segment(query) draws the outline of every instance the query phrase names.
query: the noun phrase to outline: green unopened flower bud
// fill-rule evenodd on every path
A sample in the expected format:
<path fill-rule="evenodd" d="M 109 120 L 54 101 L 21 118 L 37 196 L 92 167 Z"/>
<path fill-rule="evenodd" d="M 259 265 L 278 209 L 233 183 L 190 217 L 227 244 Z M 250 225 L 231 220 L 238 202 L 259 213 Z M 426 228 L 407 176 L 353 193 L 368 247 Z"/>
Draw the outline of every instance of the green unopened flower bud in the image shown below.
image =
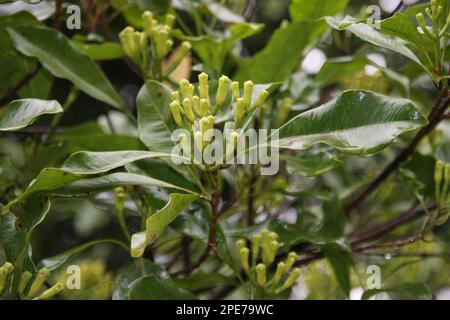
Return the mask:
<path fill-rule="evenodd" d="M 125 207 L 126 195 L 125 189 L 121 187 L 117 187 L 114 191 L 115 191 L 115 206 L 117 210 L 119 213 L 123 213 Z"/>
<path fill-rule="evenodd" d="M 256 263 L 259 252 L 259 249 L 261 241 L 261 236 L 259 235 L 254 235 L 252 238 L 252 265 L 255 265 Z"/>
<path fill-rule="evenodd" d="M 178 91 L 174 91 L 171 93 L 171 97 L 172 101 L 174 101 L 180 103 L 180 98 L 179 93 Z"/>
<path fill-rule="evenodd" d="M 269 245 L 269 249 L 267 253 L 267 263 L 268 265 L 273 263 L 274 259 L 275 259 L 276 253 L 280 245 L 278 241 L 271 241 Z"/>
<path fill-rule="evenodd" d="M 237 129 L 238 128 L 241 127 L 242 123 L 243 118 L 244 120 L 245 112 L 245 104 L 243 98 L 238 98 L 236 102 L 235 120 Z"/>
<path fill-rule="evenodd" d="M 208 118 L 207 117 L 203 117 L 200 121 L 200 128 L 203 138 L 203 142 L 209 142 L 211 137 L 211 132 L 208 130 L 212 129 L 210 127 L 210 122 Z"/>
<path fill-rule="evenodd" d="M 195 113 L 197 117 L 201 117 L 200 108 L 200 100 L 198 96 L 193 96 L 191 100 L 194 112 Z"/>
<path fill-rule="evenodd" d="M 246 247 L 246 243 L 245 240 L 241 239 L 240 239 L 236 241 L 235 244 L 236 247 L 239 252 L 240 250 L 241 249 Z"/>
<path fill-rule="evenodd" d="M 200 116 L 204 117 L 207 116 L 210 110 L 210 105 L 209 100 L 205 99 L 200 99 L 200 106 L 199 108 Z"/>
<path fill-rule="evenodd" d="M 255 101 L 252 107 L 252 110 L 260 107 L 264 104 L 267 99 L 269 95 L 269 91 L 265 90 L 262 90 Z"/>
<path fill-rule="evenodd" d="M 47 268 L 42 268 L 38 273 L 32 284 L 28 293 L 28 296 L 31 298 L 35 296 L 41 289 L 46 280 L 50 277 L 50 272 Z"/>
<path fill-rule="evenodd" d="M 193 90 L 191 89 L 191 85 L 188 80 L 184 79 L 182 80 L 181 80 L 179 85 L 182 93 L 184 97 L 185 98 L 192 99 L 193 95 Z"/>
<path fill-rule="evenodd" d="M 170 47 L 168 51 L 168 41 L 171 41 L 167 38 L 169 37 L 169 33 L 167 29 L 165 28 L 160 28 L 155 32 L 154 36 L 155 38 L 156 56 L 159 60 L 165 57 L 167 53 L 170 49 Z"/>
<path fill-rule="evenodd" d="M 180 143 L 183 150 L 184 155 L 188 157 L 189 159 L 191 156 L 191 145 L 190 140 L 186 133 L 181 133 L 178 137 L 178 139 Z"/>
<path fill-rule="evenodd" d="M 293 286 L 299 277 L 301 272 L 300 268 L 295 268 L 286 280 L 282 286 L 278 291 L 279 292 L 283 291 Z"/>
<path fill-rule="evenodd" d="M 204 99 L 209 100 L 209 93 L 208 76 L 207 74 L 203 72 L 198 76 L 199 82 L 199 89 L 200 99 Z"/>
<path fill-rule="evenodd" d="M 294 252 L 289 252 L 288 256 L 285 263 L 286 267 L 285 270 L 287 273 L 294 264 L 297 260 L 298 259 L 298 255 Z"/>
<path fill-rule="evenodd" d="M 190 51 L 192 47 L 191 43 L 187 41 L 183 41 L 181 45 L 181 51 L 180 53 L 183 57 L 187 55 Z"/>
<path fill-rule="evenodd" d="M 167 55 L 167 54 L 171 49 L 172 48 L 174 43 L 173 40 L 169 39 L 170 40 L 166 40 L 164 50 L 165 50 L 164 52 L 164 56 Z"/>
<path fill-rule="evenodd" d="M 139 44 L 140 48 L 144 55 L 145 53 L 146 55 L 148 44 L 148 37 L 143 33 L 139 33 Z"/>
<path fill-rule="evenodd" d="M 26 271 L 21 274 L 21 275 L 18 287 L 18 293 L 22 296 L 28 284 L 32 277 L 32 273 L 28 271 Z"/>
<path fill-rule="evenodd" d="M 279 110 L 276 122 L 276 127 L 279 127 L 283 125 L 288 117 L 292 107 L 294 101 L 290 98 L 286 98 L 282 100 Z"/>
<path fill-rule="evenodd" d="M 265 287 L 266 283 L 267 283 L 266 274 L 266 267 L 264 264 L 260 263 L 255 267 L 256 275 L 257 282 L 259 286 L 264 287 Z"/>
<path fill-rule="evenodd" d="M 436 14 L 438 10 L 438 4 L 437 0 L 431 0 L 430 2 L 430 6 L 433 14 Z"/>
<path fill-rule="evenodd" d="M 446 182 L 450 180 L 450 164 L 446 163 L 444 169 L 444 179 Z"/>
<path fill-rule="evenodd" d="M 153 28 L 153 13 L 149 11 L 145 11 L 142 16 L 143 20 L 144 28 L 145 35 L 150 38 L 152 36 Z"/>
<path fill-rule="evenodd" d="M 440 186 L 441 183 L 443 178 L 444 164 L 442 161 L 437 161 L 435 167 L 434 175 L 434 179 L 436 186 Z"/>
<path fill-rule="evenodd" d="M 169 106 L 174 120 L 176 124 L 180 127 L 184 126 L 183 125 L 183 123 L 181 115 L 181 108 L 180 104 L 176 101 L 173 101 Z"/>
<path fill-rule="evenodd" d="M 236 101 L 240 98 L 240 94 L 239 83 L 240 82 L 234 81 L 231 83 L 232 95 L 233 99 Z"/>
<path fill-rule="evenodd" d="M 268 237 L 270 241 L 274 241 L 278 240 L 278 234 L 277 234 L 274 232 L 269 232 Z"/>
<path fill-rule="evenodd" d="M 170 14 L 169 13 L 166 17 L 165 22 L 166 25 L 171 28 L 173 27 L 176 17 L 174 15 Z"/>
<path fill-rule="evenodd" d="M 200 131 L 196 131 L 194 135 L 194 141 L 197 149 L 201 151 L 202 149 L 203 151 L 203 136 L 201 132 Z"/>
<path fill-rule="evenodd" d="M 419 26 L 423 28 L 426 28 L 426 23 L 423 13 L 422 14 L 421 12 L 416 14 L 416 19 L 418 23 Z"/>
<path fill-rule="evenodd" d="M 131 27 L 127 27 L 121 32 L 120 32 L 119 36 L 124 52 L 127 56 L 131 58 L 135 56 L 138 48 L 137 47 L 133 39 L 135 30 Z"/>
<path fill-rule="evenodd" d="M 186 97 L 183 101 L 183 107 L 186 114 L 186 116 L 190 122 L 194 123 L 196 119 L 192 106 L 191 100 L 187 98 Z"/>
<path fill-rule="evenodd" d="M 252 81 L 246 81 L 244 84 L 244 88 L 243 97 L 245 106 L 247 110 L 249 110 L 251 106 L 253 90 L 254 85 Z"/>
<path fill-rule="evenodd" d="M 225 102 L 228 92 L 228 89 L 231 81 L 227 76 L 223 76 L 219 78 L 219 83 L 216 96 L 216 103 L 219 107 L 220 106 Z"/>
<path fill-rule="evenodd" d="M 60 282 L 59 282 L 47 290 L 42 293 L 37 299 L 38 300 L 45 300 L 49 299 L 53 297 L 59 293 L 64 290 L 64 284 Z"/>
<path fill-rule="evenodd" d="M 275 276 L 274 274 L 272 285 L 275 286 L 279 283 L 281 279 L 285 272 L 285 263 L 281 262 L 279 262 L 276 269 Z"/>
<path fill-rule="evenodd" d="M 11 263 L 7 262 L 1 267 L 0 268 L 0 294 L 2 293 L 5 287 L 8 276 L 14 269 L 14 267 Z"/>
<path fill-rule="evenodd" d="M 239 254 L 242 267 L 245 272 L 248 273 L 250 269 L 249 264 L 249 249 L 245 247 L 239 250 Z"/>

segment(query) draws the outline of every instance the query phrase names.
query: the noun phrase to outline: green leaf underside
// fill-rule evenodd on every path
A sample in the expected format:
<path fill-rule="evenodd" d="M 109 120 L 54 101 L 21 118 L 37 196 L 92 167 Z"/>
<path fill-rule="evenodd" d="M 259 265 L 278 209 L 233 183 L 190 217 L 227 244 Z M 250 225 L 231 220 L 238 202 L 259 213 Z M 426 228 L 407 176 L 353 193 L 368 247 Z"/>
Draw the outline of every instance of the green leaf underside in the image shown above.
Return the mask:
<path fill-rule="evenodd" d="M 393 38 L 380 32 L 379 32 L 370 26 L 364 23 L 358 22 L 354 19 L 346 20 L 342 22 L 332 17 L 327 17 L 326 20 L 329 25 L 334 28 L 338 30 L 348 30 L 358 37 L 374 45 L 391 50 L 400 54 L 406 57 L 415 62 L 426 70 L 426 68 L 415 54 L 400 39 Z"/>
<path fill-rule="evenodd" d="M 57 101 L 53 100 L 49 101 L 36 99 L 21 99 L 19 100 L 15 100 L 11 102 L 0 116 L 0 131 L 13 131 L 21 129 L 32 123 L 38 117 L 45 114 L 54 114 L 63 112 L 61 105 Z"/>
<path fill-rule="evenodd" d="M 142 256 L 146 247 L 152 243 L 179 214 L 190 204 L 199 197 L 198 195 L 180 194 L 170 194 L 168 204 L 160 210 L 148 218 L 146 222 L 146 230 L 133 235 L 131 241 L 131 255 L 136 258 Z"/>
<path fill-rule="evenodd" d="M 38 58 L 45 68 L 49 71 L 56 77 L 66 79 L 72 82 L 80 89 L 94 98 L 120 109 L 125 108 L 121 99 L 99 67 L 87 56 L 71 45 L 69 40 L 64 36 L 56 31 L 45 27 L 20 26 L 15 28 L 8 28 L 7 30 L 14 43 L 15 48 L 24 55 Z"/>
<path fill-rule="evenodd" d="M 296 116 L 279 129 L 279 147 L 297 150 L 304 150 L 318 143 L 326 144 L 348 153 L 362 155 L 373 154 L 383 149 L 402 133 L 417 129 L 427 124 L 427 120 L 409 100 L 388 97 L 368 91 L 357 90 L 343 92 L 324 105 Z"/>

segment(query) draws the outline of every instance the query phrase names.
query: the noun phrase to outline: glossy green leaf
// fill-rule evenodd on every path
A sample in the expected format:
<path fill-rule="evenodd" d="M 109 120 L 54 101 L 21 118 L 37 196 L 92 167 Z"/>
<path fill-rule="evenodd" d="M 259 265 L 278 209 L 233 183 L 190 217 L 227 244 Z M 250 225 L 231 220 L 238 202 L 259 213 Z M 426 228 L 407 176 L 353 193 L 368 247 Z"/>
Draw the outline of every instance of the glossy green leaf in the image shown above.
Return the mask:
<path fill-rule="evenodd" d="M 416 108 L 410 100 L 388 97 L 368 91 L 357 90 L 343 92 L 327 103 L 319 107 L 303 113 L 293 118 L 279 129 L 279 147 L 297 150 L 304 150 L 316 144 L 321 143 L 332 146 L 344 152 L 361 155 L 373 154 L 381 150 L 394 141 L 396 137 L 403 133 L 419 128 L 427 124 L 427 120 Z"/>
<path fill-rule="evenodd" d="M 120 246 L 124 245 L 120 242 L 113 239 L 106 239 L 102 240 L 98 240 L 87 242 L 83 244 L 65 251 L 57 255 L 44 259 L 37 264 L 37 269 L 46 268 L 52 271 L 56 270 L 63 265 L 69 260 L 76 256 L 82 252 L 98 244 L 116 244 Z"/>
<path fill-rule="evenodd" d="M 0 17 L 0 46 L 1 50 L 0 55 L 0 79 L 3 79 L 0 83 L 0 96 L 4 96 L 9 91 L 19 84 L 27 74 L 35 70 L 38 64 L 37 59 L 25 56 L 15 50 L 12 42 L 7 32 L 7 28 L 23 25 L 33 25 L 38 26 L 43 24 L 30 13 L 24 10 L 14 14 Z M 47 99 L 48 94 L 52 83 L 52 76 L 45 70 L 40 70 L 34 78 L 22 87 L 18 92 L 18 97 L 30 98 Z"/>
<path fill-rule="evenodd" d="M 167 280 L 162 280 L 158 278 L 153 275 L 147 275 L 131 283 L 129 287 L 130 291 L 130 299 L 133 300 L 198 300 L 193 294 L 186 290 L 175 287 L 171 281 Z"/>
<path fill-rule="evenodd" d="M 369 64 L 367 57 L 363 56 L 358 56 L 354 57 L 344 57 L 332 59 L 328 59 L 324 64 L 318 74 L 316 80 L 324 84 L 329 84 L 336 83 L 348 77 L 350 77 L 361 71 L 363 71 L 366 65 Z"/>
<path fill-rule="evenodd" d="M 131 241 L 131 255 L 136 258 L 142 256 L 146 247 L 151 244 L 182 211 L 191 203 L 198 198 L 198 195 L 178 194 L 171 194 L 168 202 L 166 206 L 148 218 L 146 222 L 146 230 L 133 235 Z"/>
<path fill-rule="evenodd" d="M 140 151 L 124 151 L 102 152 L 78 152 L 70 156 L 64 163 L 61 170 L 75 174 L 84 175 L 100 174 L 112 170 L 141 159 L 158 158 L 170 157 L 172 155 L 158 152 Z"/>
<path fill-rule="evenodd" d="M 133 163 L 126 166 L 126 170 L 131 173 L 134 173 L 149 176 L 149 177 L 167 182 L 173 185 L 199 193 L 201 193 L 197 186 L 193 183 L 181 173 L 173 168 L 163 161 L 154 159 L 145 159 Z"/>
<path fill-rule="evenodd" d="M 0 115 L 0 131 L 13 131 L 21 129 L 33 123 L 35 119 L 44 114 L 54 114 L 63 112 L 61 105 L 55 100 L 50 101 L 34 99 L 21 99 L 12 101 Z"/>
<path fill-rule="evenodd" d="M 140 278 L 147 275 L 152 275 L 157 278 L 163 280 L 169 280 L 169 276 L 163 267 L 154 263 L 153 263 L 146 259 L 138 259 L 140 260 L 135 260 L 127 267 L 125 271 L 121 272 L 118 276 L 116 280 L 115 288 L 113 294 L 113 300 L 130 300 L 130 289 L 129 287 L 131 283 Z"/>
<path fill-rule="evenodd" d="M 293 156 L 281 155 L 279 159 L 286 161 L 287 166 L 287 170 L 289 174 L 294 174 L 299 173 L 309 177 L 316 176 L 320 175 L 337 167 L 339 167 L 342 163 L 342 161 L 336 157 L 328 153 L 324 152 L 319 153 L 310 155 L 303 155 Z"/>
<path fill-rule="evenodd" d="M 7 29 L 16 49 L 25 55 L 38 58 L 45 68 L 57 77 L 66 79 L 71 81 L 80 89 L 92 97 L 119 109 L 123 109 L 124 105 L 119 96 L 99 67 L 87 56 L 71 45 L 68 39 L 56 31 L 45 27 L 21 26 Z"/>
<path fill-rule="evenodd" d="M 358 22 L 353 19 L 349 19 L 342 22 L 336 19 L 331 17 L 327 17 L 326 20 L 330 26 L 338 30 L 347 30 L 351 32 L 356 36 L 374 45 L 391 50 L 400 54 L 408 58 L 424 68 L 426 71 L 426 68 L 412 50 L 407 47 L 402 40 L 394 38 L 388 35 L 386 35 L 376 30 L 370 26 L 364 23 Z"/>
<path fill-rule="evenodd" d="M 174 145 L 171 140 L 171 134 L 177 128 L 170 111 L 169 105 L 171 101 L 170 90 L 163 85 L 155 81 L 151 80 L 146 82 L 139 92 L 137 97 L 138 125 L 139 137 L 148 148 L 153 151 L 165 152 L 170 153 Z"/>
<path fill-rule="evenodd" d="M 349 1 L 350 0 L 318 0 L 314 1 L 306 0 L 293 0 L 289 7 L 289 11 L 293 21 L 316 20 L 325 16 L 333 16 L 343 11 L 346 7 Z"/>
<path fill-rule="evenodd" d="M 118 172 L 117 173 L 113 173 L 99 177 L 78 180 L 67 184 L 63 187 L 49 192 L 50 194 L 63 196 L 65 195 L 72 196 L 76 195 L 80 196 L 85 195 L 90 195 L 94 192 L 98 192 L 114 188 L 120 186 L 153 186 L 172 189 L 192 193 L 190 190 L 168 183 L 163 180 L 154 179 L 143 175 Z"/>
<path fill-rule="evenodd" d="M 243 61 L 234 78 L 241 81 L 250 80 L 256 83 L 267 83 L 285 81 L 292 71 L 299 65 L 300 59 L 311 44 L 319 39 L 321 35 L 326 29 L 326 25 L 321 22 L 302 22 L 294 23 L 276 30 L 266 47 L 251 58 Z"/>
<path fill-rule="evenodd" d="M 0 239 L 5 253 L 9 261 L 15 261 L 18 259 L 24 259 L 27 254 L 28 247 L 33 231 L 45 218 L 50 209 L 50 200 L 38 197 L 32 197 L 18 209 L 21 214 L 18 218 L 12 215 L 0 216 Z"/>
<path fill-rule="evenodd" d="M 362 300 L 366 300 L 377 294 L 385 292 L 388 293 L 399 293 L 409 298 L 421 300 L 432 300 L 432 293 L 426 285 L 422 283 L 406 283 L 395 287 L 383 289 L 374 289 L 366 290 L 362 296 Z"/>
<path fill-rule="evenodd" d="M 107 42 L 96 44 L 92 44 L 75 41 L 71 41 L 72 45 L 81 50 L 85 54 L 95 61 L 102 61 L 119 59 L 124 57 L 125 55 L 120 44 L 112 42 Z"/>

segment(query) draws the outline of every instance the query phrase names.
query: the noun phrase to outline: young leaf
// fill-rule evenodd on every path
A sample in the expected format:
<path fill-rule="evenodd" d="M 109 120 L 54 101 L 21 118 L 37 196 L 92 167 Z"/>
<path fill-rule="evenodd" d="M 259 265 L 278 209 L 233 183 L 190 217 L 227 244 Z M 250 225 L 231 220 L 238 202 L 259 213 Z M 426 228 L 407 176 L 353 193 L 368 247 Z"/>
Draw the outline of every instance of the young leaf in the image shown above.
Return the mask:
<path fill-rule="evenodd" d="M 191 203 L 198 198 L 198 195 L 178 194 L 170 194 L 168 204 L 159 211 L 148 218 L 146 222 L 146 230 L 133 235 L 131 241 L 131 255 L 136 258 L 142 256 L 146 247 L 151 244 L 180 213 Z"/>
<path fill-rule="evenodd" d="M 381 150 L 394 141 L 396 137 L 403 133 L 419 128 L 427 124 L 427 120 L 416 108 L 410 100 L 388 97 L 368 91 L 357 90 L 343 92 L 324 105 L 301 114 L 293 118 L 279 129 L 279 147 L 297 150 L 304 150 L 316 144 L 321 143 L 332 146 L 344 152 L 360 155 L 372 154 Z"/>
<path fill-rule="evenodd" d="M 0 131 L 15 131 L 23 128 L 33 123 L 34 120 L 40 116 L 46 114 L 54 114 L 63 112 L 61 105 L 55 100 L 50 101 L 35 99 L 21 99 L 19 100 L 15 100 L 11 102 L 0 116 Z"/>
<path fill-rule="evenodd" d="M 125 108 L 121 99 L 99 67 L 87 56 L 77 49 L 72 46 L 67 38 L 53 29 L 42 27 L 24 26 L 6 29 L 14 43 L 15 48 L 24 55 L 38 58 L 44 67 L 56 77 L 67 79 L 87 94 L 98 100 L 120 109 Z"/>

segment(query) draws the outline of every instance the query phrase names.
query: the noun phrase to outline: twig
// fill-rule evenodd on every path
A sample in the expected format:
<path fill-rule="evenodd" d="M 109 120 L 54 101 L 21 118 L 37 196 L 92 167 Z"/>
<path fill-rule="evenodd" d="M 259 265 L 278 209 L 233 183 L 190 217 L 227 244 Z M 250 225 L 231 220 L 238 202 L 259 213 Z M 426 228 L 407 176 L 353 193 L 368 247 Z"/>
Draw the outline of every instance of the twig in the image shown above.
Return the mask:
<path fill-rule="evenodd" d="M 17 85 L 9 90 L 0 100 L 0 108 L 16 96 L 17 92 L 19 91 L 34 78 L 41 69 L 42 68 L 41 64 L 38 64 L 36 68 L 26 75 L 25 76 Z"/>
<path fill-rule="evenodd" d="M 254 14 L 257 7 L 257 0 L 250 0 L 250 1 L 243 15 L 246 21 L 250 21 L 252 18 Z"/>
<path fill-rule="evenodd" d="M 387 166 L 380 174 L 351 201 L 345 206 L 345 210 L 348 214 L 355 209 L 360 204 L 373 192 L 405 162 L 411 155 L 421 140 L 431 132 L 439 123 L 444 118 L 444 114 L 450 103 L 450 97 L 447 91 L 441 95 L 438 101 L 432 110 L 428 118 L 429 123 L 419 131 L 407 147 L 402 150 Z"/>

